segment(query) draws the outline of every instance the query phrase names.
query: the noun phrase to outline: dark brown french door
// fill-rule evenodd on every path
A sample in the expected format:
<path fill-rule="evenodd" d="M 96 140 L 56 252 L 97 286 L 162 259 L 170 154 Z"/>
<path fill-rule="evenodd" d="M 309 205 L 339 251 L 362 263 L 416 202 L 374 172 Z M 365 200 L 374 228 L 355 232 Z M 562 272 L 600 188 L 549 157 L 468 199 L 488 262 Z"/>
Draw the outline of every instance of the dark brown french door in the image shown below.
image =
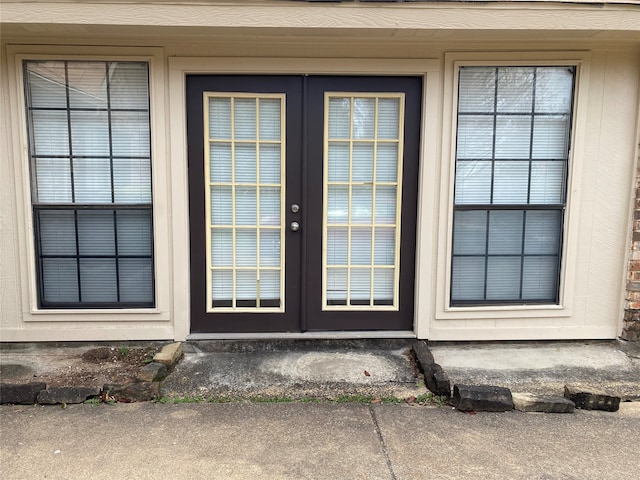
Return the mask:
<path fill-rule="evenodd" d="M 253 76 L 187 76 L 187 126 L 189 175 L 191 299 L 191 333 L 340 331 L 359 330 L 411 330 L 413 323 L 416 211 L 422 79 L 415 77 Z"/>

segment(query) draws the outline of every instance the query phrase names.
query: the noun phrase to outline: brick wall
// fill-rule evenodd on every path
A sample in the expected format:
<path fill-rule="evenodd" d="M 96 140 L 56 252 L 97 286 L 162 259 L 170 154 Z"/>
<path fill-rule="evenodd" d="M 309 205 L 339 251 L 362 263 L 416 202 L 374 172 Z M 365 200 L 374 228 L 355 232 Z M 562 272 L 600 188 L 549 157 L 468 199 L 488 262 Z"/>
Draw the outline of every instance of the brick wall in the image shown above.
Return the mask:
<path fill-rule="evenodd" d="M 633 227 L 630 258 L 628 266 L 626 296 L 623 326 L 621 338 L 632 341 L 640 341 L 640 160 L 636 177 L 636 191 L 633 219 Z"/>

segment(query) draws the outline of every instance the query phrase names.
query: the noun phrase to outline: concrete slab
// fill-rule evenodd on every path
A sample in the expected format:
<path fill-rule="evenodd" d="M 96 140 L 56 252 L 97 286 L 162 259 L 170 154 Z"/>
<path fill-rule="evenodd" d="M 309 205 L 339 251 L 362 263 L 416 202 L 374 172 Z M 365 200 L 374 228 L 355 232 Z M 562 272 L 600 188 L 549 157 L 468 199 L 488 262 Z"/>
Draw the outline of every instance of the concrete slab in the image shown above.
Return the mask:
<path fill-rule="evenodd" d="M 607 479 L 635 478 L 637 469 L 637 442 L 631 441 L 640 429 L 640 403 L 623 403 L 618 413 L 579 411 L 572 415 L 527 414 L 518 412 L 465 414 L 446 407 L 320 403 L 285 403 L 255 404 L 240 402 L 228 404 L 194 404 L 166 405 L 149 403 L 108 405 L 72 405 L 66 408 L 33 406 L 0 406 L 0 455 L 2 480 L 91 478 L 96 480 L 119 478 L 174 480 L 198 478 L 275 480 L 324 479 L 440 480 L 453 479 Z"/>
<path fill-rule="evenodd" d="M 640 403 L 624 403 L 618 413 L 578 411 L 571 415 L 555 415 L 517 412 L 465 414 L 447 407 L 416 408 L 403 405 L 372 406 L 395 476 L 398 480 L 421 479 L 446 480 L 473 479 L 585 479 L 614 480 L 637 477 L 637 443 L 624 440 L 635 437 L 640 429 Z"/>
<path fill-rule="evenodd" d="M 3 433 L 0 442 L 3 480 L 45 478 L 56 479 L 81 478 L 104 479 L 122 478 L 149 479 L 266 479 L 372 479 L 388 480 L 392 478 L 367 406 L 352 404 L 200 404 L 164 405 L 144 403 L 110 406 L 73 405 L 64 410 L 58 407 L 1 407 L 0 414 Z"/>
<path fill-rule="evenodd" d="M 453 383 L 484 385 L 497 385 L 509 388 L 514 392 L 525 392 L 562 395 L 565 383 L 578 383 L 593 386 L 624 399 L 633 400 L 640 400 L 640 364 L 626 353 L 617 341 L 609 342 L 544 342 L 521 343 L 511 342 L 488 343 L 443 344 L 431 343 L 429 345 L 436 362 L 442 366 Z"/>
<path fill-rule="evenodd" d="M 31 366 L 13 363 L 7 363 L 5 364 L 0 364 L 0 378 L 3 382 L 8 383 L 19 381 L 27 381 L 36 375 L 36 370 Z"/>
<path fill-rule="evenodd" d="M 368 349 L 357 348 L 350 344 L 327 342 L 302 346 L 295 342 L 257 345 L 253 347 L 231 348 L 224 345 L 217 349 L 210 343 L 201 344 L 197 342 L 185 350 L 184 358 L 163 383 L 163 394 L 174 397 L 187 396 L 269 396 L 297 398 L 310 396 L 326 398 L 333 398 L 342 394 L 408 397 L 425 393 L 424 387 L 418 385 L 415 370 L 408 356 L 409 344 L 405 342 L 405 348 L 397 348 L 398 344 L 394 343 L 385 348 L 380 341 Z"/>

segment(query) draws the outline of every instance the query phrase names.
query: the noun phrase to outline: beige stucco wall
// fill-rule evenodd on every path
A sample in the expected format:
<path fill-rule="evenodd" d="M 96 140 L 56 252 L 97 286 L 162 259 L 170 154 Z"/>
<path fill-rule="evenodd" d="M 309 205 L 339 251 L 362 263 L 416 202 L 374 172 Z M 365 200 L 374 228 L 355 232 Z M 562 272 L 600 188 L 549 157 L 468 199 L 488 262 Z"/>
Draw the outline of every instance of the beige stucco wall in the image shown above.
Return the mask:
<path fill-rule="evenodd" d="M 0 242 L 0 331 L 2 341 L 164 339 L 184 339 L 188 333 L 188 295 L 186 183 L 182 93 L 170 79 L 172 59 L 185 57 L 186 64 L 205 65 L 213 72 L 230 60 L 232 70 L 307 73 L 320 67 L 341 72 L 358 71 L 389 73 L 389 59 L 417 59 L 428 65 L 421 166 L 415 335 L 436 340 L 585 338 L 614 338 L 620 334 L 624 305 L 625 269 L 627 259 L 638 132 L 640 73 L 640 13 L 625 7 L 600 10 L 582 6 L 569 11 L 554 6 L 531 13 L 530 8 L 455 5 L 440 8 L 428 7 L 396 9 L 401 15 L 389 16 L 391 6 L 308 6 L 315 14 L 276 1 L 257 16 L 250 6 L 243 12 L 225 5 L 219 16 L 205 5 L 193 5 L 188 12 L 168 3 L 150 10 L 114 3 L 108 12 L 101 6 L 39 3 L 36 7 L 18 2 L 3 2 L 1 59 Z M 159 310 L 148 315 L 79 313 L 50 316 L 33 313 L 29 250 L 30 232 L 25 173 L 26 151 L 13 53 L 26 52 L 34 57 L 47 54 L 124 55 L 123 46 L 135 46 L 137 54 L 155 55 L 154 127 L 156 160 L 155 201 L 162 222 L 156 226 L 156 241 L 163 240 L 162 275 L 158 280 L 167 297 Z M 585 62 L 580 87 L 569 202 L 568 250 L 565 255 L 563 305 L 555 309 L 449 309 L 445 306 L 450 208 L 451 137 L 452 105 L 449 56 L 472 51 L 481 56 L 511 60 L 529 56 L 540 59 L 581 57 Z M 330 59 L 352 59 L 341 64 Z M 549 29 L 550 17 L 558 30 Z M 273 59 L 261 64 L 256 57 Z"/>

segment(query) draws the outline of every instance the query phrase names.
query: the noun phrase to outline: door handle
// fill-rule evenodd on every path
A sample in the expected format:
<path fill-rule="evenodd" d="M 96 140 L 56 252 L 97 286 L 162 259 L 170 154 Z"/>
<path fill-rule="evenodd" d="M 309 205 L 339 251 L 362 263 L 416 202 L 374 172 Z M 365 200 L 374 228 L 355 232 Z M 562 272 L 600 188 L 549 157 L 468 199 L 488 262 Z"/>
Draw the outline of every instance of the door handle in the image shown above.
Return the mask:
<path fill-rule="evenodd" d="M 300 225 L 299 223 L 294 221 L 295 222 L 291 222 L 290 227 L 291 230 L 295 232 L 299 230 L 300 229 Z"/>

